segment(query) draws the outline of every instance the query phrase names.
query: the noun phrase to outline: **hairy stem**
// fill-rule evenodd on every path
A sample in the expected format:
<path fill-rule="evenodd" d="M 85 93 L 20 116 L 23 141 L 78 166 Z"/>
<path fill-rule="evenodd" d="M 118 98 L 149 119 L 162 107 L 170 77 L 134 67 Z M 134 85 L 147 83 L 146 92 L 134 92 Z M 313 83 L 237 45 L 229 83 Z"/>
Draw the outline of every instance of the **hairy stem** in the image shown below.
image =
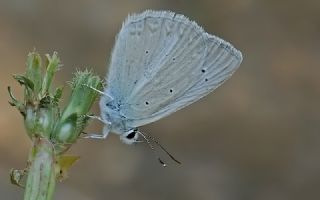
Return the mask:
<path fill-rule="evenodd" d="M 28 175 L 24 196 L 24 200 L 51 200 L 54 192 L 56 178 L 55 177 L 55 159 L 54 150 L 53 146 L 49 140 L 45 138 L 36 138 L 32 149 L 29 155 L 29 163 L 31 164 Z"/>

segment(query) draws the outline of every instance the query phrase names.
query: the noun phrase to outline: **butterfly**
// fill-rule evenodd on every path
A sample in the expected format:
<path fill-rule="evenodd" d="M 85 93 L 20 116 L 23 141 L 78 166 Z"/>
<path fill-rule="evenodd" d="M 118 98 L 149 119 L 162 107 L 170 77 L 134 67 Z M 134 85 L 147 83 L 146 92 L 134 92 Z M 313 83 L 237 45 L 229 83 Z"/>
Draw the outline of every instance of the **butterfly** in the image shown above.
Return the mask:
<path fill-rule="evenodd" d="M 242 61 L 242 54 L 229 43 L 218 37 L 205 32 L 196 22 L 191 21 L 185 16 L 168 11 L 154 11 L 148 10 L 138 14 L 127 16 L 117 37 L 112 53 L 108 74 L 106 79 L 107 85 L 104 90 L 99 104 L 101 113 L 101 121 L 105 124 L 102 135 L 91 135 L 90 138 L 106 138 L 110 131 L 119 135 L 121 140 L 127 144 L 135 143 L 140 135 L 149 143 L 150 139 L 155 140 L 150 136 L 139 131 L 138 127 L 154 122 L 179 110 L 207 95 L 227 80 L 236 70 Z"/>

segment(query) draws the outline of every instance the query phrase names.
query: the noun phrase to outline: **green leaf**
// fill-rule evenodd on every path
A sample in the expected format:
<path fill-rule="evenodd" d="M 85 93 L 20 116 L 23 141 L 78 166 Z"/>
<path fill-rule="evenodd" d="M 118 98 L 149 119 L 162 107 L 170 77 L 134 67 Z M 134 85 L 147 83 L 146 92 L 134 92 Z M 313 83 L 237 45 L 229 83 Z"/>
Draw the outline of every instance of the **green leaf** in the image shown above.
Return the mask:
<path fill-rule="evenodd" d="M 64 87 L 59 87 L 58 89 L 57 87 L 54 95 L 53 100 L 55 103 L 58 103 L 62 96 L 63 88 Z"/>
<path fill-rule="evenodd" d="M 9 101 L 9 103 L 11 106 L 15 106 L 20 112 L 24 117 L 25 115 L 25 105 L 21 102 L 16 99 L 12 93 L 11 88 L 12 87 L 8 86 L 8 92 L 11 99 L 11 101 Z"/>
<path fill-rule="evenodd" d="M 66 155 L 65 155 L 57 158 L 57 162 L 58 166 L 56 167 L 56 171 L 57 179 L 60 181 L 62 181 L 68 178 L 68 171 L 75 163 L 77 161 L 80 159 L 80 156 Z"/>
<path fill-rule="evenodd" d="M 23 75 L 14 75 L 13 78 L 19 82 L 19 84 L 23 85 L 28 88 L 32 90 L 33 92 L 34 90 L 34 83 L 29 79 L 25 76 Z"/>

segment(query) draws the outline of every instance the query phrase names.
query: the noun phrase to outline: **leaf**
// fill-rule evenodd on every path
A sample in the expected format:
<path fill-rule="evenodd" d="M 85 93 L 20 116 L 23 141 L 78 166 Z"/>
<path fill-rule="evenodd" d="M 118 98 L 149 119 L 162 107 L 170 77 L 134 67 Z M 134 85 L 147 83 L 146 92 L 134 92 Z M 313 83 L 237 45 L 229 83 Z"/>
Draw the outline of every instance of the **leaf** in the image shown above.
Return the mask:
<path fill-rule="evenodd" d="M 8 92 L 11 99 L 9 102 L 9 103 L 11 106 L 15 106 L 20 112 L 24 117 L 25 115 L 25 107 L 23 103 L 19 101 L 14 97 L 12 93 L 11 88 L 12 87 L 8 86 Z"/>
<path fill-rule="evenodd" d="M 66 155 L 64 156 L 62 156 L 58 157 L 57 162 L 58 166 L 55 168 L 59 170 L 56 172 L 58 181 L 59 180 L 60 181 L 66 180 L 64 179 L 68 178 L 68 171 L 74 164 L 74 163 L 80 159 L 80 156 Z"/>
<path fill-rule="evenodd" d="M 28 171 L 27 169 L 21 170 L 19 170 L 11 169 L 10 174 L 10 179 L 11 183 L 18 186 L 22 188 L 25 188 L 26 181 L 27 177 Z"/>
<path fill-rule="evenodd" d="M 26 77 L 22 75 L 13 75 L 13 78 L 19 82 L 20 84 L 25 86 L 33 91 L 34 89 L 34 84 L 31 80 Z"/>
<path fill-rule="evenodd" d="M 60 87 L 58 88 L 57 88 L 54 95 L 53 100 L 55 103 L 58 103 L 62 96 L 63 88 L 64 87 Z"/>

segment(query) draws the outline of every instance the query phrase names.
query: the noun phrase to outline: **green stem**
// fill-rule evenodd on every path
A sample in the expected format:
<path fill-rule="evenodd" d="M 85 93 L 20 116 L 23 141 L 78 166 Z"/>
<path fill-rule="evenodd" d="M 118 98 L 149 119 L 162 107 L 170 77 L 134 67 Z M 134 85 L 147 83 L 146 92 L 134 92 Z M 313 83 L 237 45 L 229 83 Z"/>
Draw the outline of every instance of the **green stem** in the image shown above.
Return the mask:
<path fill-rule="evenodd" d="M 36 138 L 34 141 L 34 145 L 30 153 L 29 158 L 29 162 L 31 165 L 29 169 L 25 192 L 24 196 L 24 200 L 51 200 L 52 198 L 55 187 L 55 159 L 54 150 L 53 146 L 49 140 L 45 138 Z"/>

